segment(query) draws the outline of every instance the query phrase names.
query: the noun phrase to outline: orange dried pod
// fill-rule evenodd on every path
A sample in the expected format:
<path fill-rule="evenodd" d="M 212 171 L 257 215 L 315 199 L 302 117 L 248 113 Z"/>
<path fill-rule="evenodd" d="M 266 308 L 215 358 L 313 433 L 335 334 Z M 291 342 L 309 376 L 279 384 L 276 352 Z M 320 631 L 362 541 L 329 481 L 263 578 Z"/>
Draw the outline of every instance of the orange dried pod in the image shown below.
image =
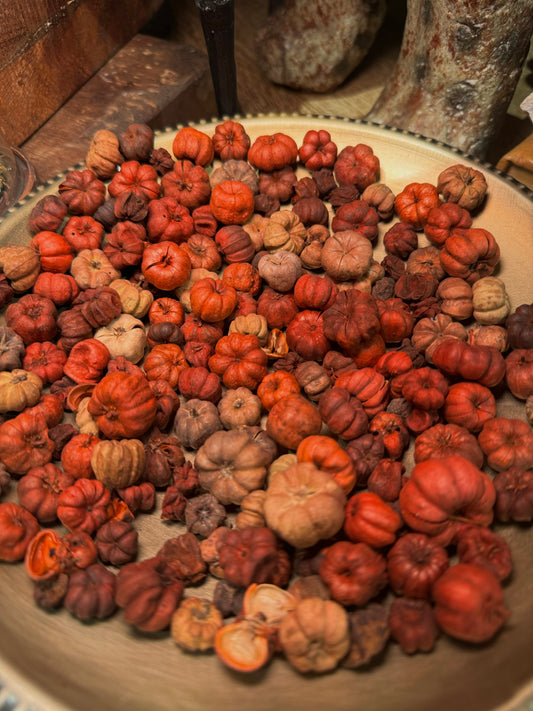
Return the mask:
<path fill-rule="evenodd" d="M 269 413 L 266 424 L 266 430 L 270 437 L 282 446 L 295 450 L 304 438 L 311 435 L 318 435 L 321 429 L 322 421 L 319 412 L 306 398 L 299 394 L 293 394 L 279 401 L 273 406 Z"/>
<path fill-rule="evenodd" d="M 257 394 L 264 408 L 270 411 L 277 402 L 285 398 L 290 394 L 300 394 L 300 386 L 295 376 L 287 371 L 280 370 L 266 374 L 259 384 L 257 390 Z"/>
<path fill-rule="evenodd" d="M 133 438 L 140 436 L 149 430 L 153 423 L 157 412 L 157 405 L 155 397 L 146 378 L 141 374 L 132 374 L 121 371 L 117 371 L 108 374 L 97 384 L 91 395 L 88 406 L 89 413 L 94 417 L 101 432 L 110 439 Z"/>
<path fill-rule="evenodd" d="M 259 170 L 270 172 L 276 170 L 280 170 L 286 166 L 294 164 L 297 160 L 298 156 L 298 147 L 293 138 L 282 132 L 277 132 L 271 135 L 262 135 L 255 139 L 248 151 L 248 160 L 251 165 Z"/>
<path fill-rule="evenodd" d="M 271 659 L 273 650 L 267 631 L 262 635 L 263 628 L 267 627 L 252 620 L 244 619 L 223 626 L 217 632 L 215 638 L 215 651 L 220 660 L 227 666 L 236 671 L 250 673 L 258 670 L 265 666 Z"/>
<path fill-rule="evenodd" d="M 2 502 L 0 505 L 0 561 L 15 562 L 23 559 L 30 543 L 33 538 L 38 532 L 40 527 L 36 518 L 28 511 L 19 504 L 12 502 Z"/>
<path fill-rule="evenodd" d="M 73 249 L 71 245 L 63 235 L 50 231 L 41 231 L 34 236 L 30 241 L 30 247 L 38 254 L 42 271 L 46 272 L 61 273 L 66 273 L 71 265 L 73 257 Z"/>
<path fill-rule="evenodd" d="M 428 214 L 432 208 L 437 207 L 441 204 L 438 193 L 437 188 L 433 185 L 429 183 L 411 183 L 404 188 L 395 198 L 395 208 L 396 212 L 402 221 L 412 225 L 415 230 L 422 230 L 427 220 Z"/>
<path fill-rule="evenodd" d="M 402 520 L 395 510 L 378 495 L 369 491 L 364 491 L 353 495 L 347 502 L 345 513 L 344 530 L 349 539 L 355 542 L 363 542 L 373 547 L 380 548 L 392 544 L 396 539 L 398 530 L 402 527 Z"/>
<path fill-rule="evenodd" d="M 212 140 L 215 153 L 223 162 L 230 160 L 245 160 L 247 156 L 248 150 L 251 144 L 251 140 L 246 131 L 241 123 L 228 119 L 217 125 Z"/>
<path fill-rule="evenodd" d="M 324 435 L 312 435 L 303 439 L 296 450 L 296 454 L 298 462 L 311 462 L 319 469 L 330 474 L 341 487 L 345 493 L 349 494 L 355 485 L 357 476 L 351 457 L 339 444 L 334 438 Z"/>
<path fill-rule="evenodd" d="M 464 427 L 471 432 L 479 432 L 485 423 L 496 415 L 496 400 L 490 389 L 478 383 L 470 382 L 459 382 L 451 385 L 445 399 L 443 412 L 446 422 Z"/>
<path fill-rule="evenodd" d="M 149 381 L 159 380 L 160 379 L 168 381 L 173 388 L 177 388 L 180 373 L 185 369 L 189 367 L 181 347 L 172 343 L 156 345 L 149 352 L 144 361 L 143 368 Z"/>
<path fill-rule="evenodd" d="M 234 180 L 224 180 L 215 186 L 212 190 L 209 205 L 213 214 L 218 221 L 225 225 L 243 225 L 253 214 L 255 205 L 253 193 L 249 186 L 240 181 Z"/>
<path fill-rule="evenodd" d="M 189 160 L 198 165 L 204 166 L 208 165 L 213 161 L 214 155 L 214 147 L 211 137 L 205 133 L 191 126 L 187 126 L 180 129 L 174 137 L 172 145 L 172 151 L 177 160 L 185 159 Z"/>
<path fill-rule="evenodd" d="M 192 268 L 190 259 L 186 251 L 174 242 L 162 241 L 154 244 L 147 244 L 144 250 L 141 265 L 141 269 L 146 281 L 159 289 L 166 291 L 171 291 L 184 285 L 189 278 Z"/>
<path fill-rule="evenodd" d="M 233 311 L 237 303 L 237 294 L 235 289 L 220 279 L 214 279 L 210 277 L 205 277 L 195 282 L 192 286 L 190 291 L 191 311 L 202 320 L 212 324 L 223 320 L 229 316 Z"/>
<path fill-rule="evenodd" d="M 25 554 L 25 568 L 26 572 L 31 579 L 35 581 L 43 581 L 55 577 L 60 571 L 60 564 L 57 552 L 61 545 L 61 537 L 57 532 L 51 529 L 41 529 L 31 540 Z"/>
<path fill-rule="evenodd" d="M 528 423 L 517 418 L 495 417 L 485 422 L 478 436 L 479 445 L 486 457 L 488 465 L 495 471 L 504 471 L 514 467 L 524 470 L 533 469 L 533 431 Z"/>
<path fill-rule="evenodd" d="M 243 334 L 235 332 L 222 337 L 216 344 L 214 354 L 208 359 L 208 366 L 211 371 L 221 376 L 225 386 L 231 389 L 243 386 L 255 391 L 258 385 L 266 374 L 268 359 L 266 353 L 262 350 L 259 338 L 251 334 Z"/>

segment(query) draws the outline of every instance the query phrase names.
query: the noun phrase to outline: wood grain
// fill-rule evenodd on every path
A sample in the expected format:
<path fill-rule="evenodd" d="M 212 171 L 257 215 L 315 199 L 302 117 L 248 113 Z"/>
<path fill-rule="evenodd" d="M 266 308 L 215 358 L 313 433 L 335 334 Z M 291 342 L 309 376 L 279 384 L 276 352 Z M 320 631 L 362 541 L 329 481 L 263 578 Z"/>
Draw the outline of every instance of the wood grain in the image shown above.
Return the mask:
<path fill-rule="evenodd" d="M 104 128 L 119 133 L 131 123 L 148 123 L 154 128 L 162 128 L 179 122 L 214 114 L 215 108 L 210 90 L 210 79 L 206 55 L 191 47 L 144 35 L 137 35 L 111 59 L 31 138 L 23 146 L 24 152 L 36 170 L 38 181 L 42 182 L 84 160 L 92 137 L 97 130 Z"/>
<path fill-rule="evenodd" d="M 50 0 L 25 0 L 15 3 L 5 0 L 0 0 L 0 15 L 2 19 L 2 41 L 0 45 L 0 129 L 11 144 L 19 145 L 38 128 L 120 48 L 137 33 L 161 4 L 162 0 Z"/>

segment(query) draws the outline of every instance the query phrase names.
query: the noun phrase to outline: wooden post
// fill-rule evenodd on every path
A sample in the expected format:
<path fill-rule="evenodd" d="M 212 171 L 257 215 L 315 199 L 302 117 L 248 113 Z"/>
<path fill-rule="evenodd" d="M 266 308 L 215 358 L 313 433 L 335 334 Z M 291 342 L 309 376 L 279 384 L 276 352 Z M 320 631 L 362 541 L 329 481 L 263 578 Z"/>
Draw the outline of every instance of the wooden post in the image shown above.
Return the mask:
<path fill-rule="evenodd" d="M 206 45 L 219 116 L 239 114 L 239 107 L 237 95 L 236 72 L 234 49 L 234 0 L 194 0 L 199 11 Z"/>
<path fill-rule="evenodd" d="M 392 75 L 374 106 L 366 118 L 377 123 L 394 126 L 437 139 L 478 157 L 483 157 L 490 141 L 500 127 L 519 79 L 533 30 L 533 0 L 408 0 L 406 21 L 400 54 Z"/>

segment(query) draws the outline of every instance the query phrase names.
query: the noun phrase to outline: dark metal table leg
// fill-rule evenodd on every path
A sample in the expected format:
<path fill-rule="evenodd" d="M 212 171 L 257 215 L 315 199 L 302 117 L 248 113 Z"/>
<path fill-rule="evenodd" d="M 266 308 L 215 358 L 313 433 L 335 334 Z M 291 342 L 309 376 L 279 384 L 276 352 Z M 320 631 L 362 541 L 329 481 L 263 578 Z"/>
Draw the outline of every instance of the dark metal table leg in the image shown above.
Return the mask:
<path fill-rule="evenodd" d="M 234 0 L 194 0 L 199 11 L 207 50 L 217 106 L 219 116 L 236 114 L 240 111 L 237 94 L 236 70 L 234 50 Z"/>

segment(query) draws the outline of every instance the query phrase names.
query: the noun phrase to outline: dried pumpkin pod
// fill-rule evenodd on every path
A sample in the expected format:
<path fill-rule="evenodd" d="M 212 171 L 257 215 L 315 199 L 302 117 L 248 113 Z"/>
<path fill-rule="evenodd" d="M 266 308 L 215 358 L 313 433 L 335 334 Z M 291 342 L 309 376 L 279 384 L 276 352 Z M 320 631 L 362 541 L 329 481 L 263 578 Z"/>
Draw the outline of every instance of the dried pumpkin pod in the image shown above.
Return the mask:
<path fill-rule="evenodd" d="M 246 432 L 235 430 L 230 431 L 220 430 L 211 435 L 198 450 L 193 464 L 197 470 L 200 484 L 205 490 L 215 495 L 222 504 L 239 504 L 249 492 L 262 487 L 265 481 L 267 472 L 267 457 L 261 446 L 252 440 Z"/>
<path fill-rule="evenodd" d="M 41 270 L 39 256 L 35 250 L 28 246 L 22 245 L 7 245 L 0 248 L 0 269 L 8 280 L 12 289 L 16 292 L 24 292 L 32 288 Z"/>
<path fill-rule="evenodd" d="M 94 134 L 91 140 L 86 158 L 86 162 L 87 168 L 93 172 L 96 176 L 102 180 L 107 180 L 113 177 L 117 170 L 124 160 L 124 158 L 120 151 L 118 137 L 112 132 L 105 129 L 100 129 Z"/>
<path fill-rule="evenodd" d="M 140 319 L 147 314 L 154 300 L 154 296 L 151 291 L 142 288 L 128 280 L 124 279 L 115 279 L 108 285 L 119 294 L 123 312 Z"/>
<path fill-rule="evenodd" d="M 95 339 L 99 340 L 107 346 L 112 359 L 117 358 L 122 356 L 132 363 L 137 363 L 143 358 L 146 344 L 146 334 L 143 322 L 137 318 L 129 314 L 122 314 L 107 325 L 97 330 L 94 335 Z"/>
<path fill-rule="evenodd" d="M 258 670 L 264 666 L 270 661 L 272 654 L 272 647 L 268 636 L 268 629 L 262 635 L 262 630 L 266 627 L 248 619 L 244 619 L 221 627 L 217 632 L 215 639 L 215 650 L 220 660 L 230 668 L 237 671 L 250 673 Z"/>
<path fill-rule="evenodd" d="M 11 412 L 20 412 L 26 408 L 36 405 L 40 398 L 43 387 L 42 379 L 35 373 L 21 369 L 15 369 L 11 371 L 0 371 L 0 413 Z"/>
<path fill-rule="evenodd" d="M 329 538 L 337 533 L 343 525 L 346 496 L 340 485 L 327 473 L 320 470 L 309 462 L 298 462 L 270 477 L 264 507 L 265 519 L 269 527 L 277 533 L 281 538 L 297 548 L 305 548 L 313 545 L 320 540 Z"/>
<path fill-rule="evenodd" d="M 125 439 L 121 440 L 102 440 L 95 445 L 91 457 L 91 464 L 96 478 L 109 488 L 125 488 L 138 482 L 144 470 L 145 460 L 144 444 L 139 440 L 135 439 Z"/>
<path fill-rule="evenodd" d="M 194 596 L 183 599 L 171 618 L 170 629 L 172 639 L 181 648 L 189 652 L 202 652 L 209 651 L 214 648 L 216 632 L 223 626 L 223 616 L 211 601 Z"/>
<path fill-rule="evenodd" d="M 324 600 L 317 598 L 306 598 L 299 601 L 295 609 L 287 613 L 282 619 L 279 630 L 279 639 L 283 653 L 291 665 L 301 673 L 330 671 L 335 668 L 350 649 L 350 632 L 347 612 L 341 605 L 332 600 Z"/>

